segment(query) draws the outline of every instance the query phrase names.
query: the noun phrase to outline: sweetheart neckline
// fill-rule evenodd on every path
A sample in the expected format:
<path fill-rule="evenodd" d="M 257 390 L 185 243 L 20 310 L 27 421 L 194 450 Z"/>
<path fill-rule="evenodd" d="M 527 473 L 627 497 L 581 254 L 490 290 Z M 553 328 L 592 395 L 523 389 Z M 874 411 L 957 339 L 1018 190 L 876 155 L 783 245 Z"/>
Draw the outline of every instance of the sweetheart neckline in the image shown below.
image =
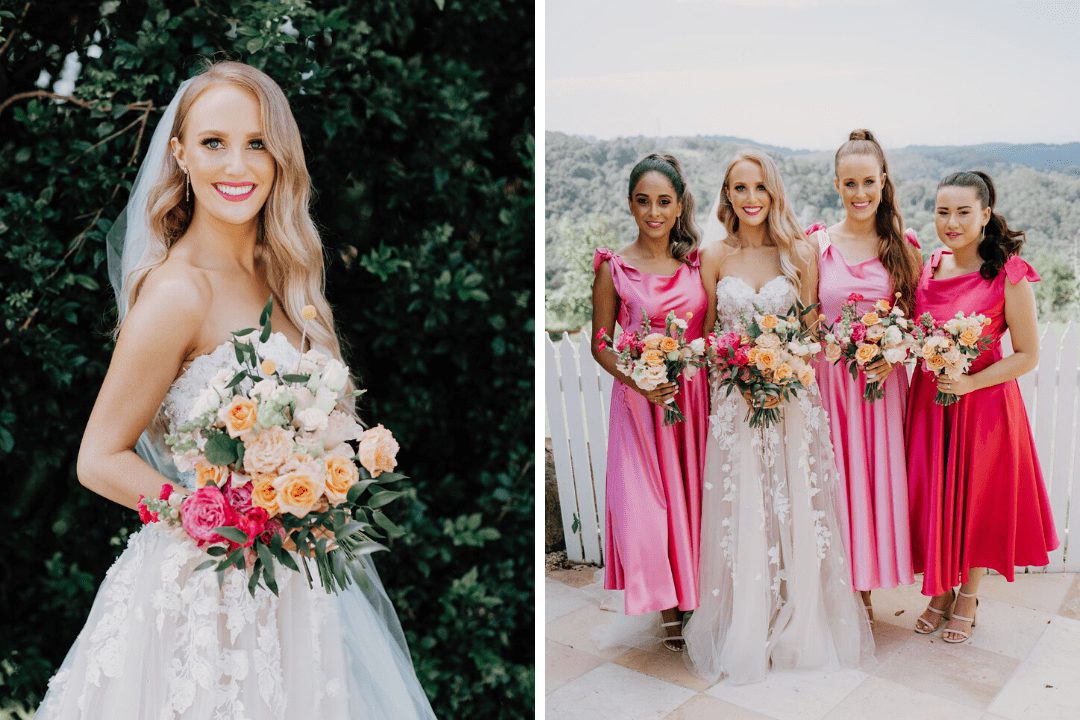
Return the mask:
<path fill-rule="evenodd" d="M 726 275 L 717 282 L 717 287 L 726 280 L 730 279 L 739 281 L 748 289 L 751 291 L 754 296 L 760 295 L 770 284 L 778 280 L 782 280 L 786 282 L 790 285 L 790 282 L 786 276 L 782 275 L 778 275 L 765 282 L 760 288 L 756 290 L 745 280 L 739 276 L 731 275 Z"/>

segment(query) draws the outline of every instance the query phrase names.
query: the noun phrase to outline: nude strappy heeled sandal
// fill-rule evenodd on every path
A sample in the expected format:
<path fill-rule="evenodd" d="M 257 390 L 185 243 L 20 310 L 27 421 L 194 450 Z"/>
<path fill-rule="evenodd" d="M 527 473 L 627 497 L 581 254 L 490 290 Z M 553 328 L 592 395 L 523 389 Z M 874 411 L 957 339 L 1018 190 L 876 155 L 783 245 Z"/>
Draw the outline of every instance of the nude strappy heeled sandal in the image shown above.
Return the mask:
<path fill-rule="evenodd" d="M 919 634 L 933 634 L 946 621 L 951 619 L 951 608 L 955 601 L 956 597 L 956 590 L 950 590 L 952 596 L 950 600 L 943 609 L 938 609 L 929 604 L 926 610 L 939 616 L 936 623 L 932 624 L 921 616 L 916 621 L 916 625 L 913 631 Z"/>
<path fill-rule="evenodd" d="M 670 651 L 677 653 L 685 651 L 685 640 L 681 634 L 676 635 L 667 635 L 662 641 L 663 646 Z M 676 621 L 664 622 L 661 623 L 661 628 L 665 628 L 676 626 L 682 627 L 682 620 L 674 620 Z"/>
<path fill-rule="evenodd" d="M 957 592 L 957 597 L 965 597 L 967 598 L 976 597 L 976 610 L 970 618 L 954 613 L 951 614 L 951 620 L 958 620 L 971 623 L 969 631 L 947 628 L 942 632 L 942 641 L 952 644 L 957 644 L 965 642 L 971 638 L 971 630 L 976 626 L 975 616 L 977 614 L 978 598 L 973 594 L 969 594 L 961 592 Z M 955 636 L 959 636 L 958 639 L 950 639 L 946 634 L 951 634 Z"/>

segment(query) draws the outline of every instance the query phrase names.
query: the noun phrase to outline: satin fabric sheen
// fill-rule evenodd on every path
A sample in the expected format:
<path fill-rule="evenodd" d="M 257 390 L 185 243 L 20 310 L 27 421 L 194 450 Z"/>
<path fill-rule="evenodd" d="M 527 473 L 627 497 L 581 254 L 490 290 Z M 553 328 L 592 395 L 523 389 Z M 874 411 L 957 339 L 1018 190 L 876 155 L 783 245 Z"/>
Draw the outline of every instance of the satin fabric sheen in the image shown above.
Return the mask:
<path fill-rule="evenodd" d="M 642 395 L 617 380 L 613 386 L 610 403 L 606 484 L 605 589 L 624 590 L 625 614 L 638 615 L 675 607 L 685 611 L 698 607 L 698 573 L 702 472 L 706 442 L 708 405 L 706 372 L 702 371 L 690 379 L 682 378 L 676 400 L 686 421 L 664 426 L 664 409 L 648 402 Z M 594 255 L 594 273 L 606 262 L 619 298 L 618 325 L 628 331 L 641 327 L 643 309 L 650 317 L 651 331 L 664 332 L 665 316 L 672 310 L 680 317 L 692 312 L 685 335 L 688 341 L 702 337 L 707 300 L 700 278 L 699 258 L 696 251 L 670 276 L 640 272 L 608 249 L 600 248 Z"/>
<path fill-rule="evenodd" d="M 1015 379 L 970 393 L 946 408 L 933 403 L 937 382 L 919 363 L 911 383 L 907 427 L 908 477 L 913 559 L 916 572 L 924 572 L 922 594 L 937 596 L 966 581 L 970 568 L 989 567 L 1013 582 L 1015 565 L 1046 566 L 1049 552 L 1059 545 L 1026 410 Z M 1005 330 L 1005 282 L 1039 281 L 1038 273 L 1017 255 L 1010 258 L 994 280 L 986 280 L 977 272 L 940 280 L 932 278 L 944 251 L 938 250 L 925 265 L 916 294 L 917 313 L 930 312 L 940 323 L 959 312 L 984 314 L 992 321 L 982 334 L 994 338 L 993 345 L 973 362 L 968 374 L 974 374 L 1002 358 L 1000 337 Z"/>
<path fill-rule="evenodd" d="M 853 587 L 857 590 L 888 588 L 914 583 L 910 544 L 904 428 L 909 378 L 903 367 L 895 368 L 883 385 L 884 397 L 872 403 L 864 401 L 865 375 L 854 381 L 843 363 L 834 364 L 821 357 L 815 369 L 823 403 L 829 417 L 836 465 L 840 478 L 836 494 L 841 531 L 850 559 Z M 868 312 L 878 299 L 894 300 L 892 284 L 887 270 L 877 257 L 849 265 L 841 252 L 833 246 L 824 228 L 816 236 L 821 253 L 819 263 L 819 300 L 825 321 L 835 323 L 842 305 L 853 292 L 866 298 L 857 305 L 862 313 Z"/>

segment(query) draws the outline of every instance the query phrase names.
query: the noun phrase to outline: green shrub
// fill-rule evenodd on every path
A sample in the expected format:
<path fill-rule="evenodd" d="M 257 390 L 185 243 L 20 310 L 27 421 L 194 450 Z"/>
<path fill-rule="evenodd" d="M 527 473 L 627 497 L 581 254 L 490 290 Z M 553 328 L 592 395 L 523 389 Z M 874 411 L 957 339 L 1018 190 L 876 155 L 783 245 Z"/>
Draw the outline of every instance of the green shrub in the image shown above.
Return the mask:
<path fill-rule="evenodd" d="M 105 233 L 121 209 L 154 125 L 181 80 L 196 71 L 201 58 L 222 52 L 262 68 L 281 84 L 294 108 L 317 194 L 314 209 L 328 252 L 328 289 L 352 366 L 367 389 L 361 412 L 393 429 L 402 444 L 402 466 L 412 477 L 417 497 L 394 515 L 409 531 L 378 564 L 406 631 L 420 677 L 439 717 L 532 717 L 533 698 L 532 524 L 533 310 L 533 4 L 486 0 L 320 1 L 89 2 L 63 0 L 53 3 L 4 2 L 0 16 L 0 378 L 0 467 L 9 495 L 0 512 L 5 529 L 0 546 L 0 709 L 10 702 L 33 706 L 84 621 L 97 586 L 137 521 L 132 513 L 80 488 L 73 469 L 80 436 L 109 360 L 113 301 L 105 266 Z M 59 102 L 34 86 L 43 69 L 56 79 L 70 51 L 83 63 L 72 101 Z"/>

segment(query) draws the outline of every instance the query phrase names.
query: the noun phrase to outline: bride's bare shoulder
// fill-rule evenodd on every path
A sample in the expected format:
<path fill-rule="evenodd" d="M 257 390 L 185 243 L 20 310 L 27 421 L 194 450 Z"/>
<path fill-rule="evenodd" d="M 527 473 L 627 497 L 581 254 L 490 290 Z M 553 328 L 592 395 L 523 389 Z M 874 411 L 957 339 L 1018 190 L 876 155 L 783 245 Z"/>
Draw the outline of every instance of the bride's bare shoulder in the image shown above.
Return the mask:
<path fill-rule="evenodd" d="M 194 342 L 200 328 L 211 307 L 212 295 L 212 286 L 204 271 L 179 258 L 170 257 L 149 272 L 139 288 L 135 303 L 131 307 L 125 325 L 143 326 L 148 323 L 164 323 L 173 329 L 176 335 L 185 336 L 188 342 Z"/>

